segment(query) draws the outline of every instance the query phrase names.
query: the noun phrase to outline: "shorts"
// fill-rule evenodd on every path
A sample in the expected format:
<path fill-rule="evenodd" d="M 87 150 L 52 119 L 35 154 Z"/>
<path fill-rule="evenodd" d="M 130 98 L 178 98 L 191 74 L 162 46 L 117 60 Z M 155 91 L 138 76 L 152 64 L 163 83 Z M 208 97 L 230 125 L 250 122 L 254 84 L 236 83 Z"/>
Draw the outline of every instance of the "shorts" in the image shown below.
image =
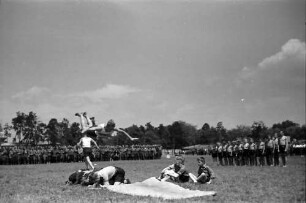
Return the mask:
<path fill-rule="evenodd" d="M 178 177 L 179 181 L 185 183 L 183 182 L 188 182 L 189 180 L 189 175 L 185 174 L 183 174 Z"/>
<path fill-rule="evenodd" d="M 198 180 L 198 182 L 203 183 L 203 184 L 209 182 L 210 181 L 210 177 L 205 175 L 206 176 L 204 176 Z"/>
<path fill-rule="evenodd" d="M 286 150 L 285 152 L 286 149 L 286 146 L 284 145 L 280 145 L 279 148 L 279 153 L 282 154 L 286 154 Z"/>
<path fill-rule="evenodd" d="M 93 156 L 92 153 L 92 149 L 87 147 L 86 147 L 84 148 L 83 149 L 83 156 L 85 157 L 89 156 Z"/>
<path fill-rule="evenodd" d="M 116 171 L 112 178 L 109 181 L 110 185 L 114 185 L 115 181 L 116 182 L 124 183 L 125 177 L 125 172 L 122 168 L 118 167 L 115 167 Z"/>

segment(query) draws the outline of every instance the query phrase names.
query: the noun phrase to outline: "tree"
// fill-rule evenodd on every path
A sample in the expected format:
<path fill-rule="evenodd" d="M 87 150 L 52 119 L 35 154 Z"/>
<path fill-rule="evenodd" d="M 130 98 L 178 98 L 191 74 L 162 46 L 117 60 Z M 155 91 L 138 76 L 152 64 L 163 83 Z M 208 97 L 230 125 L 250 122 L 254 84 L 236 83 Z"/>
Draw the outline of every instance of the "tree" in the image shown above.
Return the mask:
<path fill-rule="evenodd" d="M 219 123 L 218 121 L 216 128 L 218 136 L 218 140 L 220 141 L 221 140 L 227 139 L 226 129 L 224 128 L 223 124 L 224 123 L 220 121 Z"/>
<path fill-rule="evenodd" d="M 60 139 L 62 134 L 61 133 L 60 125 L 59 124 L 57 120 L 58 119 L 52 118 L 49 122 L 46 128 L 47 128 L 47 132 L 46 132 L 48 136 L 48 140 L 52 143 L 51 144 L 55 146 L 57 143 L 61 141 L 61 139 Z"/>
<path fill-rule="evenodd" d="M 183 121 L 175 121 L 170 127 L 169 125 L 170 139 L 172 144 L 172 148 L 174 149 L 179 148 L 190 145 L 190 144 L 194 144 L 194 140 L 196 132 L 196 130 L 195 126 L 193 126 Z"/>
<path fill-rule="evenodd" d="M 252 131 L 251 136 L 253 139 L 258 140 L 259 138 L 263 138 L 267 137 L 267 129 L 268 129 L 264 123 L 263 121 L 256 121 L 252 124 L 251 129 Z"/>
<path fill-rule="evenodd" d="M 161 123 L 157 129 L 157 135 L 159 136 L 160 140 L 160 142 L 163 147 L 164 148 L 168 149 L 172 147 L 171 142 L 171 137 L 168 127 L 167 127 L 162 124 Z"/>
<path fill-rule="evenodd" d="M 16 115 L 18 115 L 14 118 L 12 120 L 13 129 L 15 130 L 16 134 L 15 140 L 16 139 L 18 138 L 18 142 L 20 142 L 20 141 L 23 136 L 23 134 L 25 130 L 26 126 L 25 127 L 26 121 L 26 114 L 25 114 L 21 112 L 17 112 Z"/>
<path fill-rule="evenodd" d="M 66 140 L 67 144 L 72 145 L 76 145 L 78 141 L 79 141 L 82 136 L 81 131 L 79 125 L 80 127 L 80 124 L 75 122 L 73 122 L 70 127 L 69 130 L 69 134 L 66 138 Z M 97 144 L 101 144 L 103 143 L 99 143 Z"/>
<path fill-rule="evenodd" d="M 29 112 L 29 113 L 27 116 L 25 113 L 25 123 L 24 136 L 24 140 L 27 140 L 28 142 L 34 144 L 35 146 L 38 142 L 43 140 L 43 134 L 45 130 L 45 124 L 41 123 L 38 119 L 37 115 L 33 112 Z"/>
<path fill-rule="evenodd" d="M 12 135 L 11 130 L 14 128 L 11 126 L 7 123 L 6 122 L 3 129 L 4 135 L 6 138 L 11 137 L 11 133 Z"/>
<path fill-rule="evenodd" d="M 210 129 L 210 125 L 207 123 L 205 123 L 202 127 L 201 129 L 204 131 L 208 131 Z"/>
<path fill-rule="evenodd" d="M 238 126 L 235 127 L 237 128 L 234 128 L 228 131 L 228 139 L 231 140 L 237 140 L 235 139 L 241 140 L 246 137 L 250 135 L 251 135 L 252 129 L 251 131 L 251 126 L 242 125 L 238 125 Z"/>
<path fill-rule="evenodd" d="M 275 129 L 282 130 L 283 132 L 286 128 L 293 127 L 299 127 L 299 124 L 292 122 L 294 121 L 287 120 L 285 121 L 284 121 L 281 123 L 279 123 L 273 124 L 272 128 Z"/>
<path fill-rule="evenodd" d="M 1 143 L 6 141 L 8 137 L 11 137 L 11 132 L 10 132 L 12 128 L 12 126 L 10 126 L 7 122 L 4 126 L 3 128 L 1 124 L 0 125 L 0 134 L 1 132 L 0 137 L 0 145 Z"/>

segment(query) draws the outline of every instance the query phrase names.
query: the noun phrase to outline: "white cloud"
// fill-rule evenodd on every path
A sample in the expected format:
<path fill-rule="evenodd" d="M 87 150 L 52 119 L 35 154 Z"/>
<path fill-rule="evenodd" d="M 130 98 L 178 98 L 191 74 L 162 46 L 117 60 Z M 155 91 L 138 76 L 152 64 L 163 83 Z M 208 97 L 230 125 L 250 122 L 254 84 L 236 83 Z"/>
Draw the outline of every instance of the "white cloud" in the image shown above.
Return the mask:
<path fill-rule="evenodd" d="M 12 96 L 11 99 L 16 102 L 23 103 L 23 104 L 25 103 L 29 104 L 36 105 L 40 103 L 45 102 L 48 100 L 50 94 L 50 90 L 47 88 L 34 86 L 29 89 L 21 92 L 19 92 L 17 93 Z"/>
<path fill-rule="evenodd" d="M 294 58 L 298 60 L 306 62 L 305 61 L 305 53 L 306 55 L 305 46 L 305 42 L 301 42 L 300 40 L 296 39 L 291 39 L 284 45 L 282 47 L 281 51 L 274 55 L 266 58 L 261 62 L 260 62 L 258 66 L 263 69 L 273 67 L 279 63 L 280 63 L 285 60 L 290 58 Z"/>
<path fill-rule="evenodd" d="M 296 39 L 292 39 L 285 43 L 282 47 L 281 51 L 262 60 L 257 66 L 251 67 L 244 67 L 239 73 L 236 82 L 237 85 L 242 88 L 251 88 L 255 92 L 259 91 L 264 92 L 271 90 L 275 92 L 285 92 L 290 90 L 299 91 L 305 90 L 305 42 Z M 249 92 L 251 89 L 247 89 Z"/>
<path fill-rule="evenodd" d="M 104 99 L 119 99 L 127 96 L 133 93 L 135 93 L 141 91 L 140 89 L 128 86 L 123 85 L 107 84 L 105 87 L 91 91 L 83 92 L 70 95 L 73 97 L 81 97 L 86 98 L 94 102 L 98 102 Z"/>
<path fill-rule="evenodd" d="M 255 66 L 245 67 L 239 72 L 236 82 L 236 94 L 246 98 L 246 102 L 244 102 L 244 113 L 255 120 L 266 120 L 264 117 L 268 114 L 270 118 L 270 122 L 280 121 L 286 119 L 293 119 L 297 122 L 301 123 L 305 122 L 305 55 L 305 43 L 297 39 L 291 39 L 283 45 L 280 51 L 273 55 L 265 58 Z"/>
<path fill-rule="evenodd" d="M 47 88 L 41 87 L 37 87 L 35 86 L 25 91 L 17 93 L 11 97 L 14 99 L 29 99 L 33 97 L 41 95 L 41 94 L 49 92 L 49 89 Z"/>

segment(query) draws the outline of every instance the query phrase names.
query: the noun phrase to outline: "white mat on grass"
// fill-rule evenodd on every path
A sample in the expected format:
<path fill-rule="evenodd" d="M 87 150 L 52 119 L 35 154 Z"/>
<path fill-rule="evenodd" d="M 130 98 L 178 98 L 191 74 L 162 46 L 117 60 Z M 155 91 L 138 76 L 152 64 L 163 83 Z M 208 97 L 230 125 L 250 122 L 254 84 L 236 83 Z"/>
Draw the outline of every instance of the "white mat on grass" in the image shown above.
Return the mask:
<path fill-rule="evenodd" d="M 151 177 L 151 178 L 145 180 L 141 182 L 131 183 L 133 184 L 127 184 L 107 186 L 107 188 L 111 191 L 125 194 L 143 196 L 159 197 L 165 199 L 177 199 L 197 197 L 204 196 L 211 196 L 216 195 L 216 192 L 212 191 L 206 191 L 194 190 L 186 189 L 175 184 L 170 182 L 164 182 L 158 181 L 155 177 Z"/>

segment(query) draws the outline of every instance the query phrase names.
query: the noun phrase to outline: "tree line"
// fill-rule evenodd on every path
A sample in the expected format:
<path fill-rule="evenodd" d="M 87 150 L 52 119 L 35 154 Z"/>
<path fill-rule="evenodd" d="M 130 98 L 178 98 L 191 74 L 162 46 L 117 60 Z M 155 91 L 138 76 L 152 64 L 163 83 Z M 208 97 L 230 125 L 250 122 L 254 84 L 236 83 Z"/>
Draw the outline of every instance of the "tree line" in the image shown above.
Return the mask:
<path fill-rule="evenodd" d="M 222 121 L 218 122 L 215 127 L 206 123 L 199 129 L 194 125 L 183 121 L 176 121 L 171 124 L 166 126 L 162 124 L 156 127 L 149 122 L 144 125 L 133 125 L 124 129 L 127 132 L 133 137 L 140 138 L 132 144 L 157 144 L 162 146 L 167 149 L 176 148 L 198 144 L 211 144 L 225 140 L 231 140 L 242 139 L 245 137 L 250 137 L 257 141 L 260 138 L 264 138 L 281 130 L 292 139 L 305 139 L 306 128 L 305 124 L 301 126 L 289 120 L 278 123 L 274 123 L 271 127 L 267 127 L 263 121 L 254 121 L 252 125 L 237 125 L 235 128 L 227 130 L 223 125 Z M 31 111 L 27 114 L 22 112 L 17 112 L 15 117 L 12 119 L 11 124 L 7 123 L 3 125 L 0 122 L 0 132 L 3 132 L 3 138 L 12 137 L 12 131 L 15 131 L 15 137 L 13 138 L 16 143 L 21 143 L 29 145 L 36 145 L 41 142 L 46 142 L 52 145 L 75 145 L 82 136 L 80 128 L 80 124 L 75 122 L 71 123 L 65 117 L 61 122 L 55 118 L 51 118 L 47 125 L 39 120 L 37 114 Z M 97 137 L 97 142 L 101 145 L 105 144 L 110 145 L 129 145 L 133 143 L 125 136 L 116 136 L 114 137 Z"/>

